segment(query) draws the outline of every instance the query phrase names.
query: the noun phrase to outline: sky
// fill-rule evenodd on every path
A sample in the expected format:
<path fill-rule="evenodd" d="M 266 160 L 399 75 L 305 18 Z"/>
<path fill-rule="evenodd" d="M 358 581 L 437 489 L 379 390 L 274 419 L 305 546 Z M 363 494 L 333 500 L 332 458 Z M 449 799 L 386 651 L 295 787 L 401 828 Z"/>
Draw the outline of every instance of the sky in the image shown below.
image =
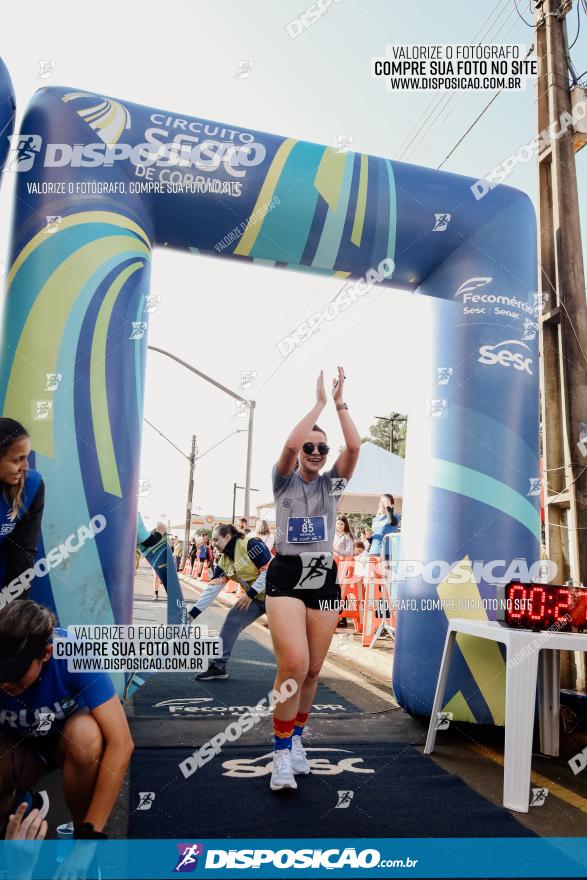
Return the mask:
<path fill-rule="evenodd" d="M 292 40 L 285 26 L 307 8 L 304 0 L 254 0 L 213 4 L 199 0 L 102 0 L 95 15 L 80 15 L 79 3 L 57 0 L 48 3 L 10 4 L 3 10 L 1 53 L 12 76 L 17 98 L 17 128 L 29 98 L 43 85 L 65 85 L 239 126 L 335 146 L 341 137 L 352 137 L 352 150 L 437 168 L 492 97 L 492 92 L 436 94 L 425 92 L 391 93 L 370 75 L 371 58 L 385 55 L 385 44 L 493 42 L 531 44 L 534 31 L 519 18 L 512 0 L 453 0 L 445 5 L 429 0 L 410 5 L 396 0 L 338 0 L 310 27 Z M 362 436 L 377 417 L 393 410 L 409 414 L 411 379 L 418 367 L 418 329 L 410 294 L 386 288 L 371 294 L 350 321 L 338 319 L 285 359 L 276 344 L 336 294 L 341 281 L 160 249 L 153 258 L 151 294 L 162 298 L 158 310 L 150 316 L 149 343 L 170 351 L 238 392 L 242 371 L 255 374 L 254 384 L 242 394 L 256 399 L 252 476 L 252 504 L 271 500 L 271 468 L 290 429 L 313 406 L 316 378 L 322 368 L 329 386 L 338 364 L 343 364 L 347 378 L 345 397 Z M 159 353 L 148 352 L 144 417 L 187 454 L 195 433 L 200 457 L 195 472 L 194 511 L 217 517 L 231 512 L 233 483 L 245 484 L 246 420 L 235 416 L 234 401 Z M 532 139 L 536 132 L 536 94 L 532 83 L 525 91 L 502 93 L 442 167 L 448 171 L 480 177 Z M 151 528 L 161 516 L 174 524 L 184 522 L 188 460 L 149 425 L 144 424 L 140 478 L 153 481 L 149 496 L 140 498 L 140 511 Z M 0 260 L 6 257 L 13 192 L 12 176 L 6 174 L 0 194 Z M 517 165 L 507 182 L 537 199 L 536 162 Z M 576 154 L 583 229 L 587 220 L 587 148 Z M 583 13 L 581 33 L 571 53 L 578 74 L 587 68 L 587 21 Z M 320 419 L 334 451 L 342 439 L 332 402 Z M 53 60 L 54 71 L 49 79 L 38 79 L 41 60 Z M 571 43 L 577 30 L 577 8 L 567 17 Z M 517 0 L 520 12 L 531 22 L 528 0 Z M 246 77 L 236 76 L 242 61 L 251 73 Z M 242 512 L 242 491 L 237 498 L 237 513 Z"/>

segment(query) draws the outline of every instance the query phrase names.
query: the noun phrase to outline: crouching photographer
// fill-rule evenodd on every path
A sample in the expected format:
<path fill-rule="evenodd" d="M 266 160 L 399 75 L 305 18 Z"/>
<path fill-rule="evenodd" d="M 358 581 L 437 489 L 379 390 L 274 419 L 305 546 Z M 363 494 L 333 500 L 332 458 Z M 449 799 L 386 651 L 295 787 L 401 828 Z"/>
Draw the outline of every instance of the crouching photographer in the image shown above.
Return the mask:
<path fill-rule="evenodd" d="M 105 839 L 104 827 L 117 800 L 133 748 L 133 744 L 126 718 L 109 676 L 100 672 L 88 673 L 68 672 L 66 660 L 54 659 L 52 641 L 55 634 L 67 638 L 66 630 L 56 628 L 54 618 L 49 610 L 28 599 L 10 604 L 0 614 L 0 838 L 4 835 L 6 820 L 24 800 L 36 809 L 38 796 L 29 791 L 45 776 L 57 768 L 61 769 L 63 794 L 71 814 L 77 839 Z"/>

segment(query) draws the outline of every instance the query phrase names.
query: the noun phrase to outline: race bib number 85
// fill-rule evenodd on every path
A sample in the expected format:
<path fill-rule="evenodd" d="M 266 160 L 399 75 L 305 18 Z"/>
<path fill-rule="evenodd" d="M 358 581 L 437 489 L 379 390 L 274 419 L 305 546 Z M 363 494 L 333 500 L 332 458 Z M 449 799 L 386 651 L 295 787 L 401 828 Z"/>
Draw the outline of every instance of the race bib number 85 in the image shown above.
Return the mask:
<path fill-rule="evenodd" d="M 312 517 L 289 517 L 287 523 L 287 542 L 295 544 L 304 544 L 326 541 L 326 516 L 314 516 Z"/>

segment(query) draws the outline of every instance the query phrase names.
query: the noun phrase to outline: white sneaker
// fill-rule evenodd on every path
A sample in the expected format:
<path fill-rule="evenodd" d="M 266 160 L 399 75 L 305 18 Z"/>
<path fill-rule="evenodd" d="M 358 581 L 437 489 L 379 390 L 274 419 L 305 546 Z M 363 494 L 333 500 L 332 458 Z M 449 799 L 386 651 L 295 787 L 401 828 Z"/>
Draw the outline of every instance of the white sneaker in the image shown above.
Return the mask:
<path fill-rule="evenodd" d="M 284 789 L 297 789 L 297 786 L 292 769 L 292 752 L 288 749 L 277 750 L 273 754 L 273 764 L 270 785 L 271 790 L 276 791 Z"/>
<path fill-rule="evenodd" d="M 292 741 L 292 769 L 294 774 L 303 775 L 309 774 L 311 771 L 310 767 L 300 736 L 293 736 Z"/>

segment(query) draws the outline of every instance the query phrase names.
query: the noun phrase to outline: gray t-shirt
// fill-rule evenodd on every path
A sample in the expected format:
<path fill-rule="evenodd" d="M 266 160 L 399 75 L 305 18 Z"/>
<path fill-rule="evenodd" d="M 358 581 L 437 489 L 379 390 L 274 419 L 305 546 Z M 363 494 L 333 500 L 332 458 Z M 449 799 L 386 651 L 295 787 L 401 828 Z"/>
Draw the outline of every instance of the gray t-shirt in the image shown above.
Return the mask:
<path fill-rule="evenodd" d="M 283 555 L 298 555 L 303 552 L 332 552 L 335 531 L 336 511 L 342 487 L 339 483 L 347 483 L 337 476 L 335 467 L 325 472 L 309 483 L 304 480 L 297 469 L 288 476 L 281 476 L 275 464 L 272 473 L 273 488 L 276 516 L 276 552 Z M 310 540 L 312 533 L 320 534 L 324 533 L 324 540 Z"/>

